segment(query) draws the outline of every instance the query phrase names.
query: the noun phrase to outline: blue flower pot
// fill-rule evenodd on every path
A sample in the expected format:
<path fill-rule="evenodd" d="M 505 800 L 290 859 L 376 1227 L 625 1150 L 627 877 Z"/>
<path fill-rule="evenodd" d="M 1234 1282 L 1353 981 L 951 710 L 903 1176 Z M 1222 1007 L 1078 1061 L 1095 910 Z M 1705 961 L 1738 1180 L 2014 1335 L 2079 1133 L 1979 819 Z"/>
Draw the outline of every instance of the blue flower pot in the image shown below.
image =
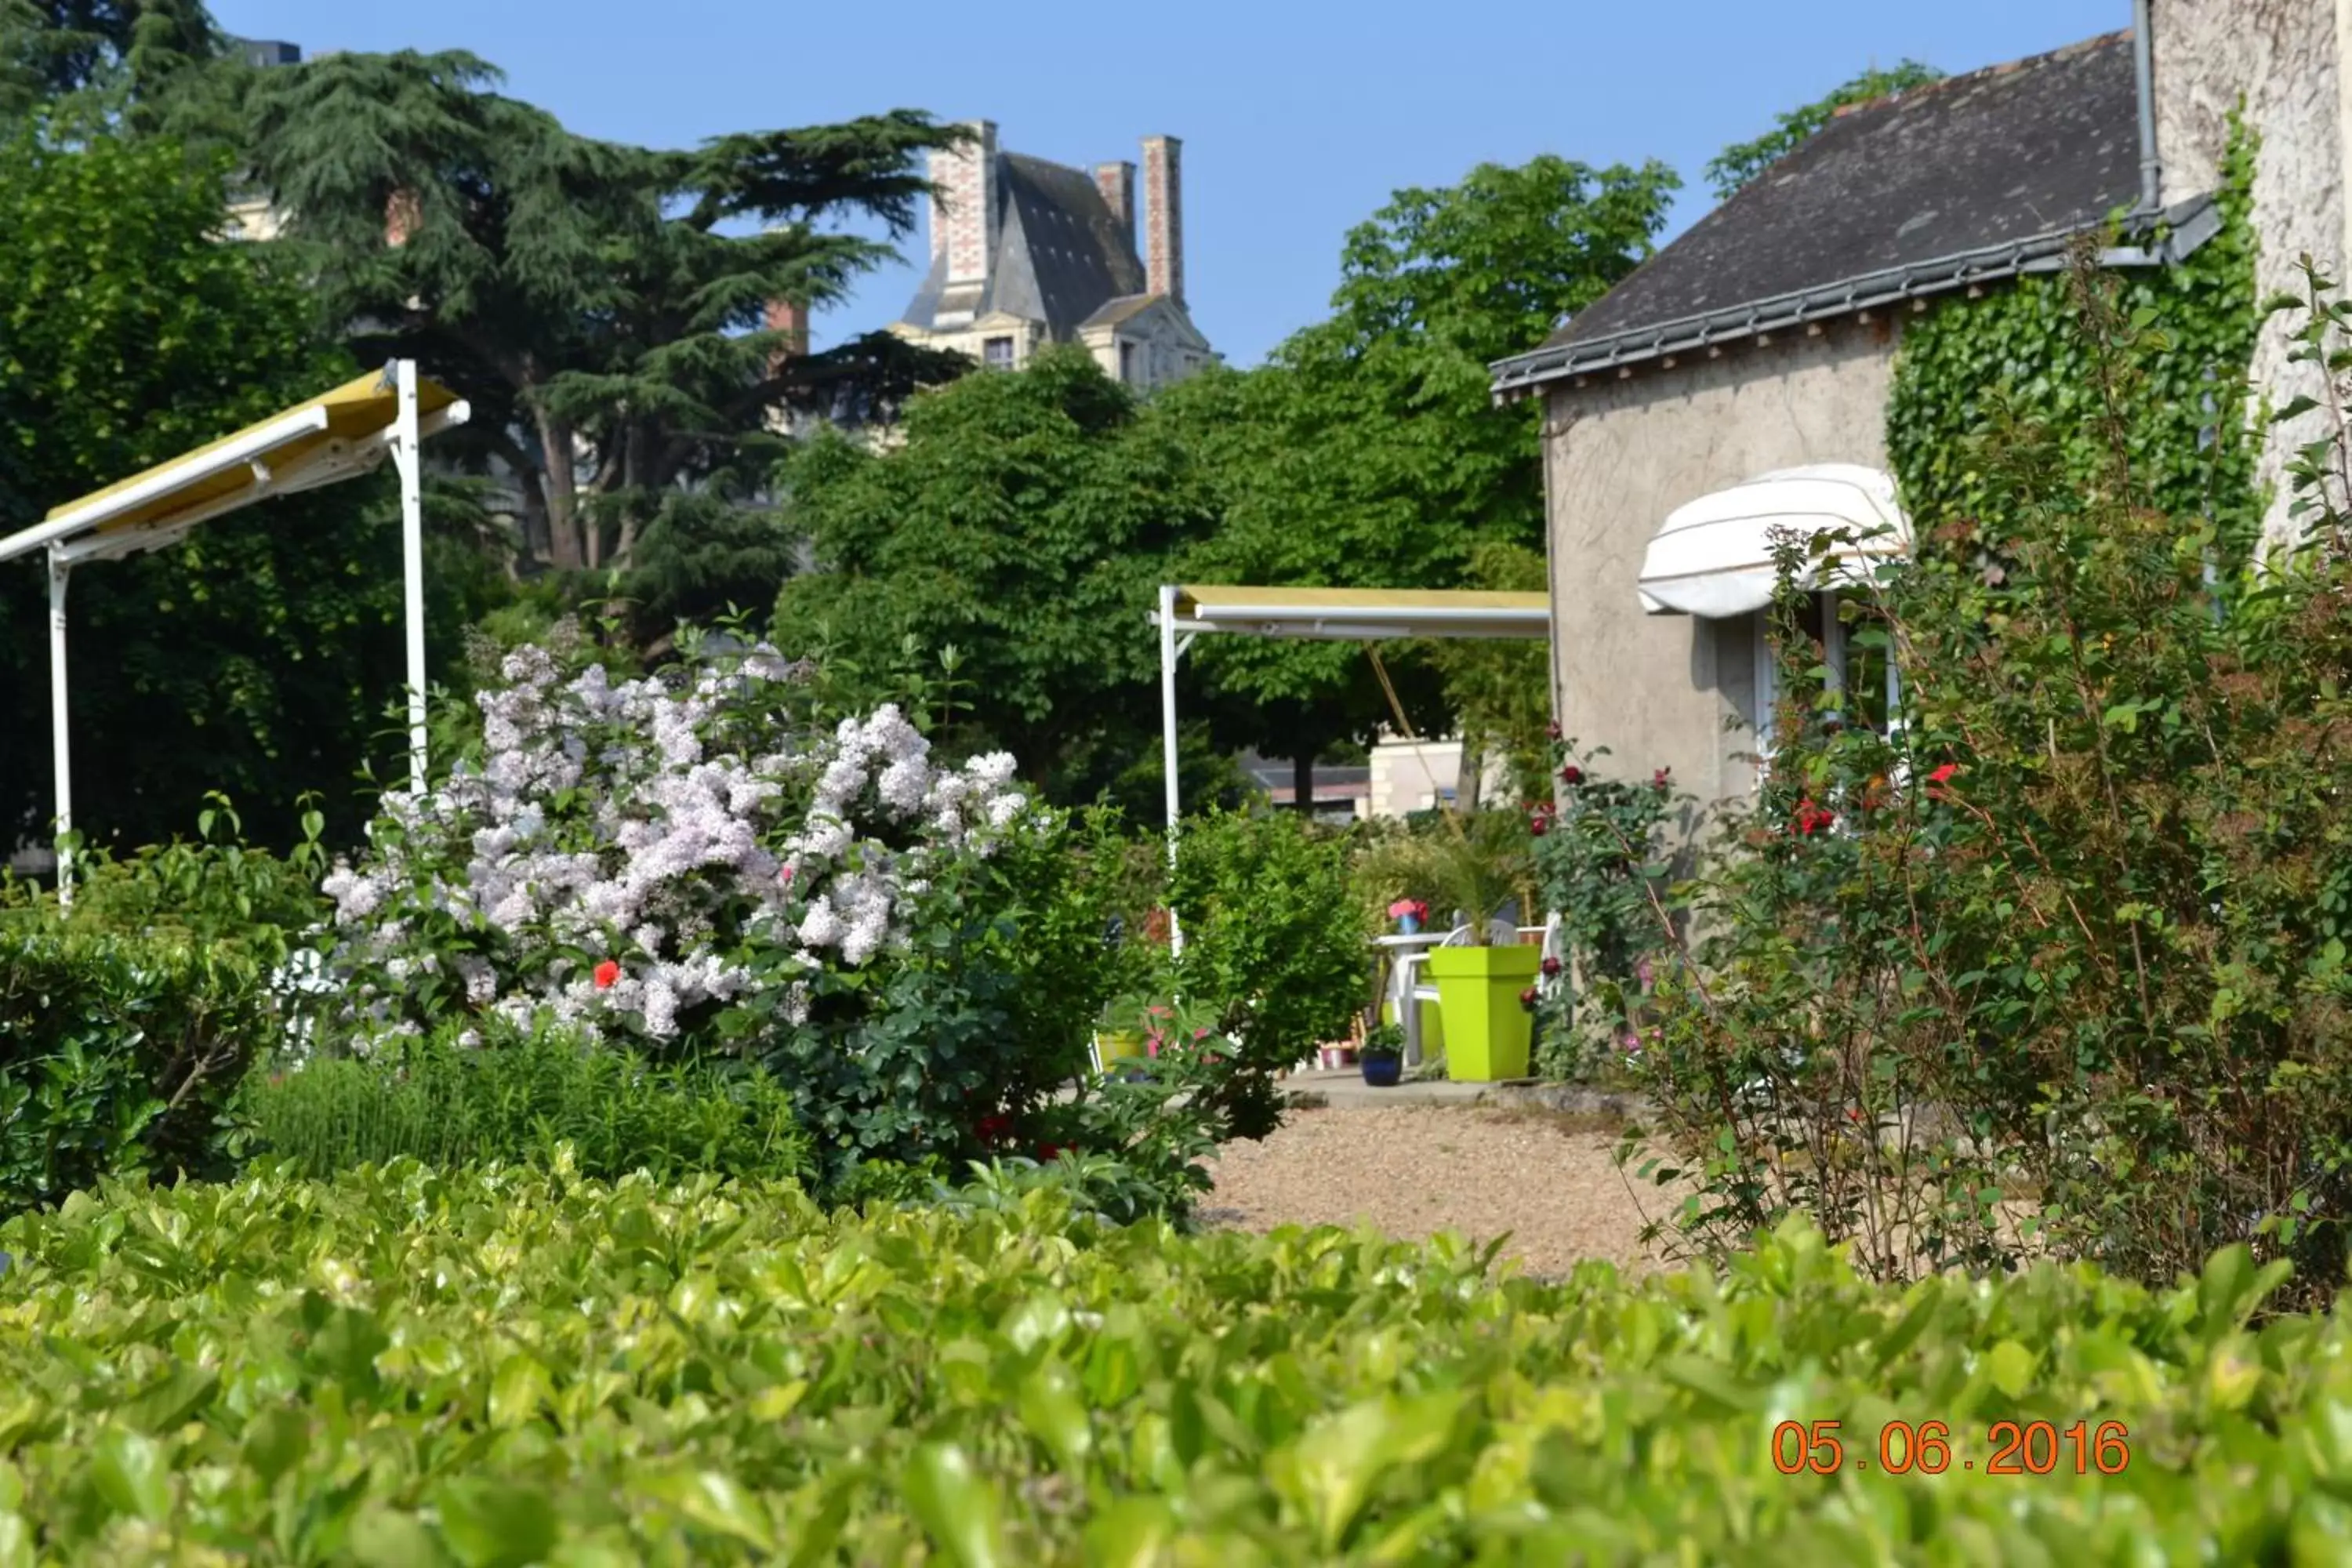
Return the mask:
<path fill-rule="evenodd" d="M 1422 928 L 1421 917 L 1411 915 L 1399 917 L 1399 925 L 1402 932 L 1408 935 L 1418 933 Z"/>
<path fill-rule="evenodd" d="M 1360 1062 L 1363 1079 L 1370 1087 L 1393 1087 L 1401 1081 L 1402 1063 L 1401 1058 L 1390 1058 L 1383 1059 L 1365 1059 Z"/>

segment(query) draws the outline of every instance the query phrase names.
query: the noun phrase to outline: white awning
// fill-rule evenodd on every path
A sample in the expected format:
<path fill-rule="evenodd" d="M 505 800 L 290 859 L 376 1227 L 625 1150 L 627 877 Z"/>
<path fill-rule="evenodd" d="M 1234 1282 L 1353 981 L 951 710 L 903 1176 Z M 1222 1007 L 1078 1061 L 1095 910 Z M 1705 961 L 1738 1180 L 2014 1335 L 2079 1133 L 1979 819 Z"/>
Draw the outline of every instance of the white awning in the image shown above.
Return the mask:
<path fill-rule="evenodd" d="M 1822 589 L 1865 580 L 1880 563 L 1909 557 L 1912 539 L 1909 523 L 1897 503 L 1893 479 L 1879 470 L 1857 465 L 1826 464 L 1775 470 L 1689 502 L 1672 512 L 1648 545 L 1638 585 L 1643 608 L 1652 614 L 1677 613 L 1717 619 L 1754 613 L 1770 605 L 1775 587 L 1771 537 L 1776 530 L 1790 530 L 1809 537 L 1849 528 L 1861 537 L 1835 546 L 1818 568 L 1809 565 L 1803 585 Z"/>
<path fill-rule="evenodd" d="M 1173 621 L 1178 631 L 1234 633 L 1271 637 L 1358 641 L 1400 638 L 1548 638 L 1551 622 L 1549 596 L 1547 592 L 1432 591 L 1181 585 L 1174 588 Z"/>

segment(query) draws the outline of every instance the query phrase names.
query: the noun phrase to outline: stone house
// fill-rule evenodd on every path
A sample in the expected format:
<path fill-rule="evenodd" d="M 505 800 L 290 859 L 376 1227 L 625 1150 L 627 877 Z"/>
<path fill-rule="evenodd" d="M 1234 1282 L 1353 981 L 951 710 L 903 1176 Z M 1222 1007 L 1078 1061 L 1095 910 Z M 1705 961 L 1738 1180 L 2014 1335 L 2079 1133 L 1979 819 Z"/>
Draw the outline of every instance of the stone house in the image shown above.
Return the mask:
<path fill-rule="evenodd" d="M 1142 140 L 1143 248 L 1137 247 L 1137 165 L 1109 162 L 1088 172 L 1000 149 L 993 122 L 970 121 L 971 141 L 931 154 L 930 268 L 918 294 L 891 331 L 915 342 L 966 353 L 987 368 L 1017 369 L 1048 343 L 1081 343 L 1108 374 L 1139 393 L 1183 379 L 1212 362 L 1213 352 L 1189 315 L 1184 296 L 1180 141 L 1170 136 Z"/>
<path fill-rule="evenodd" d="M 1770 712 L 1771 678 L 1754 563 L 1693 595 L 1658 578 L 1687 536 L 1661 529 L 1741 512 L 1735 489 L 1756 481 L 1857 521 L 1893 510 L 1884 420 L 1906 323 L 1942 298 L 1979 293 L 2063 265 L 2068 246 L 2123 217 L 2102 264 L 2116 268 L 2173 265 L 2219 229 L 2212 196 L 2233 110 L 2261 139 L 2252 197 L 2261 294 L 2294 287 L 2304 253 L 2341 279 L 2348 253 L 2343 177 L 2352 167 L 2352 0 L 2139 0 L 2134 28 L 1850 109 L 1530 351 L 1493 367 L 1497 399 L 1540 398 L 1552 605 L 1554 710 L 1564 731 L 1632 774 L 1663 765 L 1705 803 L 1744 798 L 1754 787 L 1759 717 Z M 2283 320 L 2265 324 L 2252 371 L 2280 404 L 2298 391 Z M 2266 437 L 2259 473 L 2273 492 L 2265 531 L 2286 529 L 2284 456 L 2316 433 L 2306 423 Z M 1826 595 L 1816 609 L 1831 661 L 1858 694 L 1882 678 L 1847 657 Z"/>

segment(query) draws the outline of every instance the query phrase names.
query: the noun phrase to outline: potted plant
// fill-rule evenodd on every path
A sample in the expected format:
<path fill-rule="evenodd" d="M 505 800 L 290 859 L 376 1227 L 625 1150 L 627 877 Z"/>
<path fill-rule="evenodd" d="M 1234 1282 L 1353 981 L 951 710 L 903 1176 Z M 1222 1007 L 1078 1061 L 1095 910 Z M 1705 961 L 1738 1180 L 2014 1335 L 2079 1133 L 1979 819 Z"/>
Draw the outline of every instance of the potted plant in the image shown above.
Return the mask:
<path fill-rule="evenodd" d="M 1148 1010 L 1156 1004 L 1152 994 L 1139 992 L 1118 995 L 1106 1005 L 1099 1017 L 1094 1037 L 1097 1061 L 1104 1068 L 1118 1060 L 1145 1057 Z"/>
<path fill-rule="evenodd" d="M 1426 903 L 1417 899 L 1402 898 L 1391 903 L 1388 909 L 1389 915 L 1397 921 L 1400 931 L 1405 934 L 1415 934 L 1421 931 L 1429 912 Z"/>
<path fill-rule="evenodd" d="M 1430 949 L 1426 969 L 1439 994 L 1449 1078 L 1463 1081 L 1500 1081 L 1527 1077 L 1534 1019 L 1521 999 L 1539 973 L 1541 950 L 1531 943 L 1490 944 L 1489 929 L 1505 905 L 1522 893 L 1533 875 L 1531 828 L 1538 835 L 1549 828 L 1549 815 L 1540 809 L 1525 818 L 1514 812 L 1497 811 L 1452 818 L 1429 848 L 1428 875 L 1443 906 L 1450 902 L 1470 931 L 1470 942 Z"/>
<path fill-rule="evenodd" d="M 1367 1034 L 1359 1054 L 1363 1079 L 1367 1085 L 1376 1087 L 1395 1086 L 1401 1079 L 1405 1040 L 1402 1026 L 1395 1024 L 1382 1024 Z"/>

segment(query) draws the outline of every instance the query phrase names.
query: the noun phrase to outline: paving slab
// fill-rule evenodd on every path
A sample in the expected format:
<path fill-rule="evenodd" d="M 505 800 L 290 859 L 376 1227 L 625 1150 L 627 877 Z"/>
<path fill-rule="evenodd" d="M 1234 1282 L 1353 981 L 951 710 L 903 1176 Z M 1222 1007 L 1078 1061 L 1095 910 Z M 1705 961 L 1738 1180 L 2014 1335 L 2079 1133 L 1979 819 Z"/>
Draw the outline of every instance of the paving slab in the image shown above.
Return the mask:
<path fill-rule="evenodd" d="M 1366 1083 L 1359 1068 L 1297 1071 L 1280 1081 L 1295 1105 L 1346 1109 L 1427 1104 L 1467 1104 L 1501 1097 L 1501 1092 L 1533 1083 L 1532 1079 L 1504 1082 L 1458 1082 L 1442 1078 L 1402 1081 L 1393 1086 L 1375 1087 Z"/>

